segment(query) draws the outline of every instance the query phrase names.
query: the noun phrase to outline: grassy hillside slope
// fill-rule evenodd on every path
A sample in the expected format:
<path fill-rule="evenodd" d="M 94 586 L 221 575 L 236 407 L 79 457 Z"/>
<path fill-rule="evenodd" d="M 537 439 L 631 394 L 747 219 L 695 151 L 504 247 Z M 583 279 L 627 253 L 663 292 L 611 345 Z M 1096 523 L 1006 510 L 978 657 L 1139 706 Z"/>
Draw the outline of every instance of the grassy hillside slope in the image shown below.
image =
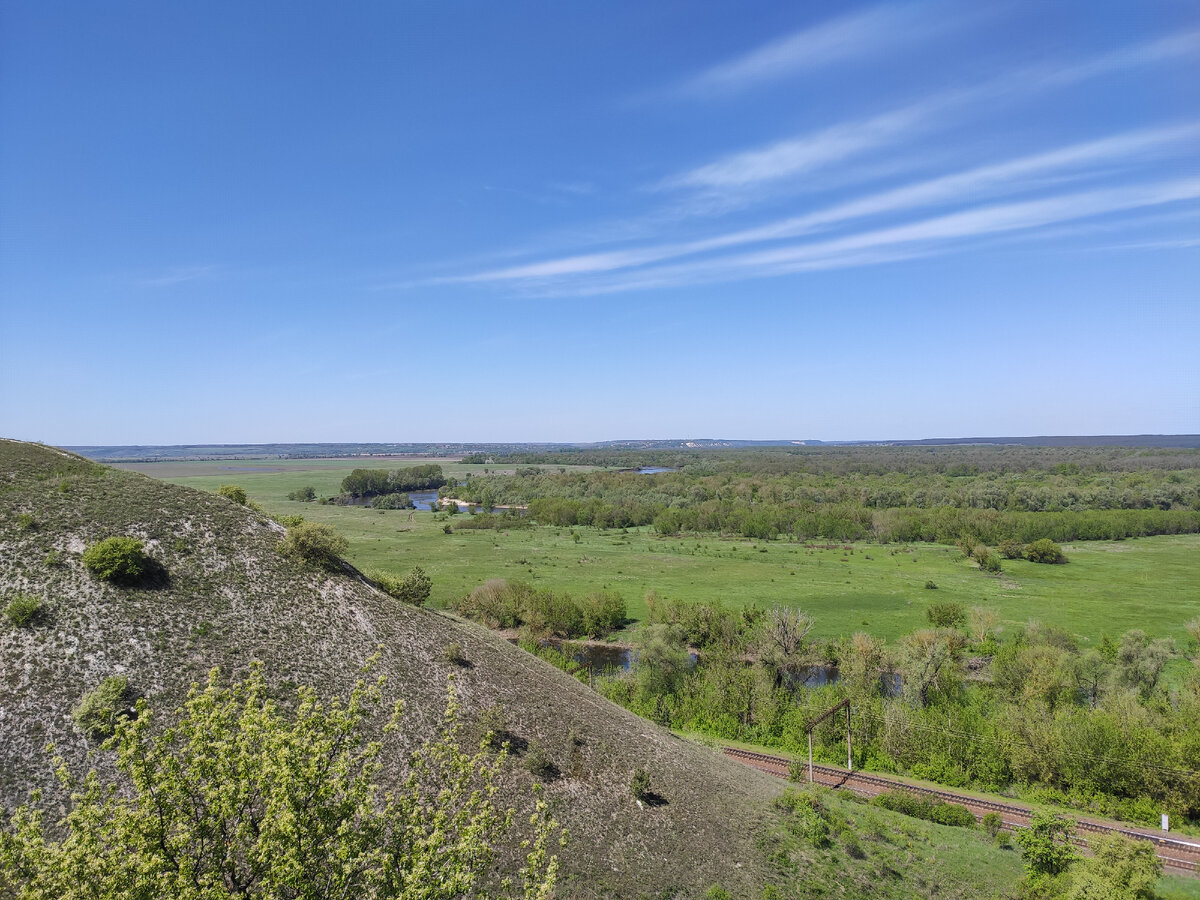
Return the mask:
<path fill-rule="evenodd" d="M 1017 876 L 1016 857 L 986 845 L 972 832 L 908 822 L 840 800 L 850 817 L 869 817 L 872 832 L 848 850 L 806 848 L 781 833 L 782 814 L 771 805 L 782 785 L 624 711 L 565 675 L 484 630 L 436 612 L 406 607 L 370 587 L 351 570 L 333 574 L 301 566 L 275 551 L 284 530 L 274 521 L 226 499 L 98 465 L 60 450 L 0 440 L 0 599 L 22 591 L 44 598 L 47 613 L 32 627 L 0 626 L 0 803 L 9 808 L 26 800 L 32 787 L 53 788 L 45 745 L 52 741 L 78 772 L 86 768 L 91 745 L 72 725 L 70 708 L 105 676 L 123 673 L 156 710 L 169 711 L 212 665 L 240 675 L 252 659 L 262 660 L 274 685 L 310 684 L 322 692 L 348 692 L 368 656 L 381 649 L 378 671 L 388 676 L 387 699 L 403 698 L 405 739 L 414 746 L 430 731 L 444 707 L 447 679 L 454 670 L 467 722 L 475 722 L 484 709 L 501 702 L 517 737 L 542 745 L 563 774 L 546 786 L 556 815 L 571 832 L 559 886 L 561 896 L 698 896 L 718 882 L 737 896 L 758 897 L 764 884 L 779 883 L 784 896 L 990 896 Z M 151 587 L 117 587 L 90 576 L 79 558 L 86 546 L 111 535 L 134 535 L 170 574 L 166 583 Z M 634 768 L 646 767 L 665 805 L 640 808 L 627 787 Z M 514 760 L 506 785 L 508 803 L 527 802 L 532 777 Z M 458 669 L 446 660 L 445 646 L 460 643 L 471 666 Z M 401 753 L 383 773 L 385 780 L 399 776 Z M 584 739 L 573 757 L 569 737 L 572 731 Z"/>

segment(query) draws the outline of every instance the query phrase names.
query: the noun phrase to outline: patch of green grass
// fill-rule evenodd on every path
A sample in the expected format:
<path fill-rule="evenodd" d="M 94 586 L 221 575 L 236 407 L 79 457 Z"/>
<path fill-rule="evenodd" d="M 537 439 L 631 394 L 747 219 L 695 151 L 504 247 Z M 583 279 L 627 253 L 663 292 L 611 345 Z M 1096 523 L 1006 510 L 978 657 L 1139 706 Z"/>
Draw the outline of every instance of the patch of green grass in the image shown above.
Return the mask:
<path fill-rule="evenodd" d="M 644 593 L 702 602 L 799 606 L 816 617 L 816 636 L 833 637 L 864 629 L 889 640 L 927 624 L 925 610 L 932 601 L 994 608 L 1008 628 L 1035 619 L 1065 628 L 1091 643 L 1133 628 L 1185 642 L 1184 628 L 1200 601 L 1200 535 L 1163 536 L 1115 542 L 1077 542 L 1064 547 L 1070 562 L 1052 567 L 1023 560 L 1005 560 L 1000 576 L 986 575 L 952 547 L 931 544 L 889 545 L 856 544 L 853 553 L 801 544 L 688 535 L 663 538 L 651 529 L 609 530 L 544 526 L 524 529 L 443 532 L 449 518 L 426 511 L 386 511 L 287 501 L 286 494 L 310 482 L 322 493 L 333 493 L 347 468 L 347 460 L 323 469 L 238 476 L 237 481 L 273 515 L 304 513 L 307 518 L 332 525 L 351 542 L 348 559 L 358 567 L 402 574 L 419 562 L 433 580 L 432 606 L 445 606 L 490 578 L 503 577 L 580 595 L 607 587 L 626 597 L 632 619 L 645 619 Z M 221 483 L 214 477 L 171 479 L 211 491 Z M 318 484 L 316 472 L 323 471 L 328 484 Z M 926 590 L 926 582 L 937 583 L 937 592 Z"/>
<path fill-rule="evenodd" d="M 1200 878 L 1183 875 L 1170 874 L 1162 876 L 1156 887 L 1156 896 L 1162 900 L 1200 900 Z"/>

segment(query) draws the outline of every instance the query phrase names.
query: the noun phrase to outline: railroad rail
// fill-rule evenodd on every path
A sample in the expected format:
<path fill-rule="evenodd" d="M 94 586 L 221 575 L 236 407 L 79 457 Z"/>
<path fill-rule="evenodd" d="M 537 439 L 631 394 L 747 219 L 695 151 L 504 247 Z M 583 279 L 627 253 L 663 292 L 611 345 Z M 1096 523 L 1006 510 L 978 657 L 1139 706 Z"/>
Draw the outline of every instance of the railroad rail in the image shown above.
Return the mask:
<path fill-rule="evenodd" d="M 966 806 L 979 820 L 988 812 L 1000 813 L 1004 826 L 1010 829 L 1027 827 L 1033 811 L 1024 807 L 936 789 L 921 787 L 879 776 L 825 765 L 812 765 L 813 780 L 826 786 L 845 788 L 865 796 L 873 796 L 888 790 L 903 790 Z M 1167 868 L 1195 873 L 1200 872 L 1200 840 L 1191 840 L 1133 828 L 1127 828 L 1082 818 L 1075 818 L 1077 830 L 1090 833 L 1114 833 L 1137 839 L 1149 841 L 1155 845 L 1156 854 Z M 781 778 L 789 778 L 793 759 L 731 748 L 722 748 L 726 756 Z M 803 763 L 806 773 L 809 764 Z"/>

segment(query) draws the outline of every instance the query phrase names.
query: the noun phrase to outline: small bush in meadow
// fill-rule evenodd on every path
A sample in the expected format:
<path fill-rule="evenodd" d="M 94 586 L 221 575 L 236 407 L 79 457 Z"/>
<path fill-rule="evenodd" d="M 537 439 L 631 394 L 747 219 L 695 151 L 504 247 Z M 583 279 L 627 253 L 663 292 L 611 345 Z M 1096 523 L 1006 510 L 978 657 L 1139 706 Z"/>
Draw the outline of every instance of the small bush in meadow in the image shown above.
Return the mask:
<path fill-rule="evenodd" d="M 144 542 L 131 537 L 110 537 L 87 548 L 81 557 L 87 569 L 105 580 L 120 583 L 133 583 L 142 578 L 150 568 L 150 561 L 144 551 Z"/>
<path fill-rule="evenodd" d="M 1007 559 L 1024 559 L 1024 547 L 1019 541 L 1011 540 L 1002 540 L 998 546 L 999 551 L 1002 556 Z"/>
<path fill-rule="evenodd" d="M 1052 564 L 1058 564 L 1066 562 L 1066 557 L 1060 545 L 1047 538 L 1043 538 L 1029 543 L 1024 549 L 1025 558 L 1035 563 Z"/>
<path fill-rule="evenodd" d="M 957 628 L 966 623 L 967 615 L 962 605 L 958 603 L 948 602 L 946 603 L 935 603 L 926 608 L 926 616 L 928 621 L 936 627 Z"/>

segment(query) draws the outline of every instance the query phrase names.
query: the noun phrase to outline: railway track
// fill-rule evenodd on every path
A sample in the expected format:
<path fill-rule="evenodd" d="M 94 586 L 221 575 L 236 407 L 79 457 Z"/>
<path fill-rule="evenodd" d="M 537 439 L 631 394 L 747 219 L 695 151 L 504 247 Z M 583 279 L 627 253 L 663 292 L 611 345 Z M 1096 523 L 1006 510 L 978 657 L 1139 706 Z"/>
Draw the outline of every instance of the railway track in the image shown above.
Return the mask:
<path fill-rule="evenodd" d="M 872 796 L 891 790 L 904 790 L 965 806 L 979 819 L 989 812 L 999 813 L 1006 828 L 1012 829 L 1028 827 L 1032 810 L 1021 806 L 983 799 L 942 790 L 920 787 L 880 776 L 823 765 L 813 765 L 813 781 L 827 786 L 847 789 L 864 796 Z M 1200 841 L 1133 828 L 1126 828 L 1083 818 L 1075 818 L 1077 831 L 1088 833 L 1114 833 L 1137 839 L 1149 841 L 1155 845 L 1156 854 L 1166 868 L 1200 874 Z M 778 777 L 788 778 L 793 760 L 789 758 L 723 747 L 726 756 Z M 1086 839 L 1079 839 L 1079 843 L 1086 845 Z"/>

